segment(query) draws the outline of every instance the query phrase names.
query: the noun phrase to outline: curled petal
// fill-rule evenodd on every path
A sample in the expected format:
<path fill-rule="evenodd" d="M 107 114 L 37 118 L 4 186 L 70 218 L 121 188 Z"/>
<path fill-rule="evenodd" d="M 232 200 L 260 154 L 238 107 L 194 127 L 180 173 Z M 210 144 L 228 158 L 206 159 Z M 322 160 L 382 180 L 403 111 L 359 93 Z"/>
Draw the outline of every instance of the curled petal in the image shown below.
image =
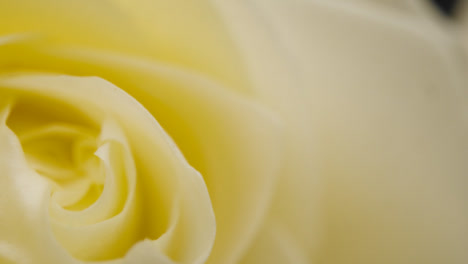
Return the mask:
<path fill-rule="evenodd" d="M 2 104 L 3 100 L 0 104 L 0 155 L 0 187 L 1 191 L 0 208 L 1 215 L 0 228 L 1 237 L 0 246 L 0 261 L 8 263 L 23 263 L 30 264 L 40 262 L 48 263 L 52 262 L 59 263 L 76 263 L 73 259 L 68 256 L 66 252 L 55 243 L 47 217 L 47 198 L 49 191 L 47 182 L 33 170 L 29 167 L 23 153 L 20 142 L 14 133 L 5 124 L 9 114 L 11 105 Z M 21 226 L 21 228 L 11 228 L 15 226 Z"/>
<path fill-rule="evenodd" d="M 268 209 L 276 182 L 276 177 L 281 169 L 283 144 L 282 125 L 273 113 L 259 104 L 224 87 L 196 73 L 173 67 L 162 63 L 108 53 L 95 52 L 91 50 L 65 49 L 43 50 L 40 45 L 28 41 L 4 46 L 3 65 L 19 64 L 25 69 L 37 69 L 49 71 L 61 71 L 74 74 L 85 75 L 96 74 L 114 83 L 137 99 L 161 124 L 182 151 L 188 162 L 202 174 L 206 182 L 217 219 L 217 238 L 209 261 L 228 263 L 235 262 L 251 242 Z M 20 53 L 31 52 L 27 59 L 22 59 Z M 32 45 L 27 48 L 21 45 Z M 303 121 L 297 118 L 298 123 Z"/>
<path fill-rule="evenodd" d="M 106 182 L 102 193 L 96 202 L 86 209 L 66 212 L 57 208 L 52 208 L 51 217 L 55 235 L 62 245 L 66 247 L 72 255 L 84 260 L 105 260 L 123 256 L 137 241 L 146 238 L 153 240 L 152 245 L 154 250 L 160 252 L 154 256 L 165 256 L 164 259 L 179 261 L 183 263 L 201 263 L 206 259 L 213 243 L 215 228 L 214 216 L 208 194 L 202 177 L 185 160 L 175 145 L 156 121 L 140 104 L 123 91 L 109 83 L 98 78 L 73 77 L 69 76 L 20 74 L 15 76 L 3 76 L 0 81 L 1 88 L 20 97 L 28 96 L 37 98 L 43 96 L 64 102 L 79 109 L 97 123 L 103 123 L 102 131 L 98 141 L 99 146 L 95 154 L 103 164 Z M 134 247 L 145 247 L 147 243 L 137 243 Z M 133 253 L 128 256 L 139 258 L 139 253 Z M 130 252 L 143 252 L 133 248 Z M 105 120 L 116 120 L 109 123 Z"/>

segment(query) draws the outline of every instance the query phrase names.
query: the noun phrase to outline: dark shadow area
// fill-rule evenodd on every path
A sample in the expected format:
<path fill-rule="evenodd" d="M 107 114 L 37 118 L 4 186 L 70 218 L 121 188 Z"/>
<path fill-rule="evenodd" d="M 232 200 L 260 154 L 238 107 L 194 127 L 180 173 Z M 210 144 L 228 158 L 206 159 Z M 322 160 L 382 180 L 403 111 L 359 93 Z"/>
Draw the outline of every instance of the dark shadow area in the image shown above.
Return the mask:
<path fill-rule="evenodd" d="M 455 11 L 459 1 L 457 0 L 430 0 L 443 14 L 449 17 L 453 17 L 455 15 Z"/>

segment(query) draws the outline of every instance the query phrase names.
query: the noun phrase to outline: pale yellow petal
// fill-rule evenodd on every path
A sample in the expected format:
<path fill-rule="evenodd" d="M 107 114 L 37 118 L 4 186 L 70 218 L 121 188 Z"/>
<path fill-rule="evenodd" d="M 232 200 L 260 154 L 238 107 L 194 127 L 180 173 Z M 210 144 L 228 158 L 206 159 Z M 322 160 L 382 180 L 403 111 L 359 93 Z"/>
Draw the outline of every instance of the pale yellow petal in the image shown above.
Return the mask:
<path fill-rule="evenodd" d="M 123 11 L 136 26 L 143 36 L 147 36 L 156 58 L 163 61 L 173 63 L 185 68 L 206 74 L 229 88 L 248 93 L 250 89 L 243 62 L 240 58 L 240 54 L 221 18 L 210 0 L 203 0 L 194 2 L 179 0 L 166 1 L 162 0 L 110 0 L 110 2 Z"/>
<path fill-rule="evenodd" d="M 176 0 L 169 1 L 163 0 L 116 0 L 98 1 L 88 0 L 82 1 L 66 0 L 62 1 L 48 0 L 39 1 L 33 0 L 20 0 L 14 1 L 0 0 L 0 18 L 9 22 L 0 24 L 0 35 L 31 33 L 37 38 L 46 40 L 49 44 L 84 47 L 135 55 L 159 60 L 195 71 L 215 79 L 227 87 L 243 93 L 249 93 L 250 89 L 244 66 L 239 53 L 221 19 L 209 0 L 204 0 L 195 2 Z"/>
<path fill-rule="evenodd" d="M 386 12 L 372 12 L 351 5 L 325 1 L 256 1 L 256 5 L 242 9 L 240 5 L 224 5 L 226 16 L 230 19 L 248 58 L 253 76 L 257 76 L 258 97 L 284 109 L 282 117 L 291 120 L 286 112 L 304 112 L 296 107 L 297 99 L 282 94 L 293 90 L 287 81 L 281 83 L 276 76 L 277 72 L 287 72 L 288 67 L 281 68 L 281 64 L 289 65 L 291 80 L 307 99 L 312 128 L 309 137 L 315 137 L 314 155 L 309 155 L 310 161 L 319 164 L 314 171 L 305 163 L 295 165 L 310 173 L 283 178 L 291 185 L 278 191 L 278 200 L 287 205 L 273 207 L 271 217 L 289 230 L 289 234 L 295 238 L 298 249 L 311 261 L 322 263 L 465 263 L 468 258 L 466 251 L 468 226 L 468 213 L 466 205 L 468 132 L 466 114 L 466 84 L 462 80 L 456 52 L 438 28 Z M 303 152 L 295 151 L 288 155 L 301 158 Z M 323 178 L 317 185 L 310 182 L 313 177 Z M 242 15 L 245 24 L 239 23 L 234 18 Z M 309 146 L 304 143 L 303 151 Z"/>
<path fill-rule="evenodd" d="M 0 214 L 1 218 L 0 225 L 0 262 L 5 263 L 20 263 L 31 264 L 40 262 L 45 263 L 75 263 L 73 259 L 62 249 L 54 241 L 50 227 L 47 222 L 48 186 L 44 179 L 28 166 L 18 139 L 12 131 L 7 127 L 5 122 L 8 117 L 10 105 L 5 105 L 2 99 L 0 103 L 0 186 Z"/>
<path fill-rule="evenodd" d="M 288 227 L 280 225 L 269 220 L 262 225 L 261 230 L 252 244 L 251 247 L 240 263 L 247 264 L 269 263 L 270 264 L 284 264 L 288 263 L 301 264 L 306 264 L 311 263 L 300 245 L 298 245 L 299 241 L 289 232 Z"/>
<path fill-rule="evenodd" d="M 137 241 L 146 238 L 157 241 L 152 245 L 154 250 L 161 253 L 154 254 L 155 262 L 161 256 L 185 263 L 202 263 L 210 252 L 215 232 L 214 216 L 208 194 L 203 179 L 185 160 L 175 145 L 151 115 L 136 101 L 123 91 L 109 83 L 98 78 L 91 78 L 49 75 L 30 75 L 18 74 L 14 76 L 3 76 L 0 81 L 3 90 L 17 96 L 19 101 L 24 97 L 40 98 L 42 103 L 52 103 L 51 99 L 66 102 L 97 122 L 103 122 L 102 147 L 96 153 L 107 167 L 108 173 L 105 178 L 114 180 L 117 188 L 112 191 L 112 182 L 107 182 L 110 194 L 106 194 L 106 184 L 102 195 L 94 205 L 82 211 L 68 212 L 84 218 L 71 220 L 65 215 L 52 215 L 55 234 L 60 242 L 75 256 L 85 260 L 105 260 L 123 256 Z M 92 220 L 85 215 L 99 206 L 101 202 L 108 205 L 88 217 L 103 217 Z M 105 121 L 108 117 L 123 129 L 121 133 L 114 125 L 109 126 Z M 126 204 L 120 210 L 112 204 L 122 198 L 115 205 Z M 166 243 L 157 243 L 160 237 L 166 237 Z M 135 162 L 137 176 L 133 171 L 132 158 Z M 134 253 L 128 256 L 133 256 L 138 259 L 140 254 Z M 110 199 L 111 204 L 100 199 Z M 173 217 L 181 214 L 185 217 Z M 126 135 L 128 143 L 123 139 Z M 143 251 L 135 249 L 137 253 Z M 34 104 L 29 107 L 34 109 Z"/>
<path fill-rule="evenodd" d="M 281 159 L 283 143 L 281 139 L 281 125 L 274 115 L 249 99 L 242 97 L 219 84 L 194 73 L 160 63 L 121 56 L 76 49 L 39 50 L 29 49 L 19 44 L 4 47 L 3 65 L 20 64 L 23 69 L 55 71 L 60 71 L 83 75 L 98 75 L 111 81 L 134 97 L 148 109 L 174 139 L 191 165 L 201 172 L 207 184 L 217 220 L 217 237 L 210 261 L 228 263 L 236 260 L 248 245 L 262 221 L 274 190 L 275 179 L 281 166 Z M 23 59 L 25 52 L 29 56 Z"/>
<path fill-rule="evenodd" d="M 71 1 L 67 0 L 63 1 L 47 0 L 40 1 L 30 0 L 20 0 L 16 1 L 0 0 L 0 16 L 3 21 L 0 26 L 0 35 L 29 33 L 55 44 L 81 46 L 93 47 L 108 50 L 113 50 L 127 52 L 131 52 L 142 48 L 141 40 L 144 40 L 137 35 L 132 25 L 125 15 L 116 7 L 106 1 Z"/>
<path fill-rule="evenodd" d="M 228 22 L 238 44 L 242 49 L 245 59 L 248 63 L 249 72 L 254 85 L 254 95 L 256 99 L 274 110 L 282 120 L 284 129 L 283 135 L 285 140 L 284 157 L 280 173 L 280 178 L 269 217 L 274 217 L 279 224 L 287 227 L 290 234 L 297 240 L 297 244 L 306 259 L 314 255 L 321 231 L 318 225 L 320 218 L 320 206 L 319 201 L 323 191 L 323 187 L 319 176 L 318 165 L 320 161 L 316 151 L 318 142 L 316 138 L 319 128 L 314 124 L 310 110 L 310 102 L 306 96 L 307 90 L 300 75 L 302 70 L 301 66 L 290 59 L 290 51 L 284 49 L 284 43 L 274 34 L 273 27 L 265 21 L 263 14 L 258 12 L 257 7 L 246 3 L 246 1 L 237 3 L 218 1 L 218 8 Z M 242 252 L 239 252 L 238 258 L 242 257 Z"/>
<path fill-rule="evenodd" d="M 379 9 L 375 12 L 381 12 L 385 10 L 394 13 L 398 13 L 403 16 L 407 16 L 413 17 L 416 19 L 422 19 L 435 18 L 440 19 L 441 17 L 440 13 L 430 1 L 412 0 L 334 0 L 340 2 L 339 5 L 352 5 L 356 8 L 361 9 L 368 9 L 373 10 L 374 8 Z M 317 0 L 320 1 L 327 2 L 322 0 Z"/>

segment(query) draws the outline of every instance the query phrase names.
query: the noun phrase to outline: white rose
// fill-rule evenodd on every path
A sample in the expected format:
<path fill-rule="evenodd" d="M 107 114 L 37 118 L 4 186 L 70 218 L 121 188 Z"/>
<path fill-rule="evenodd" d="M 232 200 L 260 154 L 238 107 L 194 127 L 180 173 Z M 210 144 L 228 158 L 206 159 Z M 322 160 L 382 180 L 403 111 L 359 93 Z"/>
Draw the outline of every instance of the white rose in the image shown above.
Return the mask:
<path fill-rule="evenodd" d="M 367 264 L 464 263 L 468 260 L 467 153 L 467 83 L 461 58 L 463 52 L 450 25 L 425 3 L 416 1 L 272 0 L 239 1 L 125 0 L 94 1 L 0 0 L 0 114 L 0 263 L 223 263 L 354 263 Z"/>

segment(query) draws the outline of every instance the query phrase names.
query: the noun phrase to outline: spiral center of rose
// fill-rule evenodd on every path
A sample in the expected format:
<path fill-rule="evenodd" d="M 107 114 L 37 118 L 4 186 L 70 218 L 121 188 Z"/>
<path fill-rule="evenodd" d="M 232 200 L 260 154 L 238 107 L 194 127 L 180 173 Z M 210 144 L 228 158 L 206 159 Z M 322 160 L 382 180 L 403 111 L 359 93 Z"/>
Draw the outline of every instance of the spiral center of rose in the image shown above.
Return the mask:
<path fill-rule="evenodd" d="M 51 192 L 52 198 L 62 207 L 69 210 L 81 210 L 86 208 L 96 201 L 102 192 L 105 179 L 105 174 L 99 158 L 93 154 L 97 149 L 95 136 L 89 131 L 80 127 L 63 124 L 53 123 L 38 128 L 20 136 L 24 151 L 29 164 L 34 169 L 41 175 L 47 178 L 51 183 Z"/>
<path fill-rule="evenodd" d="M 85 209 L 92 205 L 100 196 L 103 190 L 105 181 L 105 170 L 101 159 L 95 154 L 98 149 L 97 133 L 78 118 L 67 116 L 61 116 L 62 111 L 68 112 L 67 106 L 61 105 L 54 102 L 39 105 L 35 102 L 23 98 L 14 103 L 8 122 L 19 138 L 27 161 L 30 167 L 50 182 L 51 197 L 53 202 L 66 210 L 77 211 Z"/>

